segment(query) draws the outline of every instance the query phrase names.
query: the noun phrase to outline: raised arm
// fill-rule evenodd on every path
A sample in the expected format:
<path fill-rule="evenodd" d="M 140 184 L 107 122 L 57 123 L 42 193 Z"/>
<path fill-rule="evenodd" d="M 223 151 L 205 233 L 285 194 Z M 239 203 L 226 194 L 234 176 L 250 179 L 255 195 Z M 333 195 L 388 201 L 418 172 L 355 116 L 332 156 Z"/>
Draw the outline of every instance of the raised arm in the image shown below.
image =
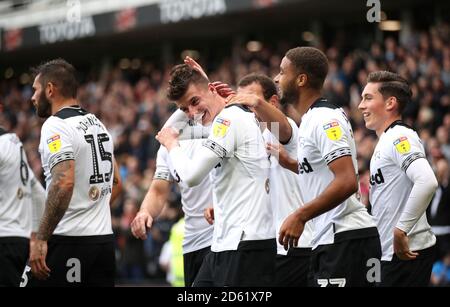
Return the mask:
<path fill-rule="evenodd" d="M 228 104 L 240 104 L 245 105 L 251 108 L 261 121 L 268 123 L 267 128 L 277 137 L 281 144 L 285 144 L 289 142 L 292 136 L 292 128 L 286 116 L 276 107 L 270 103 L 262 99 L 255 94 L 239 94 L 232 96 L 228 100 Z"/>

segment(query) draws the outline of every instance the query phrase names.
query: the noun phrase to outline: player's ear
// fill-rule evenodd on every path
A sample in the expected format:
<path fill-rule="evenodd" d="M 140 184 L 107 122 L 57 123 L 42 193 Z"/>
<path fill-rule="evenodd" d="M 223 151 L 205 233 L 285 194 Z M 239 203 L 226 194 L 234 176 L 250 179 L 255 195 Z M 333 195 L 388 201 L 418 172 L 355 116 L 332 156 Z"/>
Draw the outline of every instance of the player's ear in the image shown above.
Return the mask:
<path fill-rule="evenodd" d="M 269 103 L 274 106 L 277 107 L 278 107 L 280 103 L 279 104 L 279 99 L 278 95 L 272 95 L 269 100 Z"/>
<path fill-rule="evenodd" d="M 217 93 L 217 92 L 213 84 L 212 83 L 208 83 L 208 87 L 209 91 L 210 91 L 215 94 Z"/>
<path fill-rule="evenodd" d="M 386 109 L 387 111 L 391 111 L 398 107 L 398 102 L 396 97 L 392 96 L 386 100 Z"/>
<path fill-rule="evenodd" d="M 299 74 L 297 77 L 296 81 L 297 87 L 302 87 L 306 86 L 307 82 L 308 82 L 308 78 L 306 74 Z"/>
<path fill-rule="evenodd" d="M 53 97 L 55 94 L 55 87 L 54 83 L 50 82 L 49 81 L 46 85 L 45 89 L 45 93 L 48 98 Z"/>

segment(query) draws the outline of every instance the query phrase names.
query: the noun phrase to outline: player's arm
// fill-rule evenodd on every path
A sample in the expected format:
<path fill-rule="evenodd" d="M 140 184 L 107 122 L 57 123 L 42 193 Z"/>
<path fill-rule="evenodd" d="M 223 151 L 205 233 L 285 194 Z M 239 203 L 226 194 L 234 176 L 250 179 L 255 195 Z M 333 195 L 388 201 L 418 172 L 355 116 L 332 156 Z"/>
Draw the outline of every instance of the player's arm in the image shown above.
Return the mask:
<path fill-rule="evenodd" d="M 413 183 L 413 187 L 394 231 L 394 251 L 399 258 L 403 260 L 411 260 L 416 258 L 418 253 L 410 251 L 408 241 L 407 235 L 411 230 L 426 210 L 435 192 L 438 187 L 438 183 L 434 173 L 428 161 L 424 158 L 418 158 L 412 162 L 406 170 L 406 174 Z"/>
<path fill-rule="evenodd" d="M 47 242 L 57 225 L 64 215 L 69 205 L 73 192 L 74 184 L 75 164 L 75 160 L 65 160 L 55 165 L 51 170 L 52 181 L 49 187 L 44 212 L 35 241 L 31 246 L 30 251 L 30 264 L 33 274 L 40 279 L 44 279 L 49 276 L 50 270 L 47 266 L 45 261 L 47 253 Z"/>
<path fill-rule="evenodd" d="M 32 202 L 32 233 L 34 233 L 33 237 L 37 234 L 40 222 L 43 216 L 45 208 L 45 190 L 39 181 L 34 176 L 31 180 L 31 188 L 32 196 L 31 194 Z M 29 169 L 30 173 L 33 170 Z"/>
<path fill-rule="evenodd" d="M 73 192 L 75 180 L 75 160 L 65 160 L 55 165 L 51 170 L 52 180 L 48 190 L 48 193 L 43 217 L 39 227 L 37 238 L 40 240 L 47 241 L 51 236 L 57 225 L 64 215 L 69 205 Z"/>
<path fill-rule="evenodd" d="M 285 220 L 280 230 L 279 243 L 284 245 L 286 251 L 290 247 L 297 246 L 299 237 L 303 231 L 304 226 L 306 222 L 336 207 L 358 190 L 358 184 L 351 156 L 343 156 L 327 164 L 334 175 L 334 178 L 325 190 L 319 196 L 295 211 Z"/>
<path fill-rule="evenodd" d="M 114 202 L 118 197 L 122 191 L 122 182 L 120 176 L 119 167 L 114 157 L 113 160 L 114 171 L 113 176 L 113 184 L 111 197 L 110 202 L 110 204 L 114 203 Z"/>
<path fill-rule="evenodd" d="M 203 146 L 197 151 L 193 159 L 191 159 L 184 153 L 179 145 L 177 138 L 178 134 L 172 128 L 163 128 L 158 134 L 156 138 L 162 145 L 166 147 L 170 154 L 171 159 L 175 169 L 181 181 L 190 187 L 200 184 L 202 181 L 217 164 L 222 160 L 219 156 L 209 149 Z"/>
<path fill-rule="evenodd" d="M 280 110 L 270 103 L 261 99 L 259 96 L 252 94 L 238 94 L 227 100 L 229 104 L 235 103 L 238 104 L 242 104 L 250 107 L 261 120 L 268 123 L 267 127 L 278 139 L 280 143 L 285 144 L 289 142 L 292 136 L 292 128 L 286 116 Z"/>
<path fill-rule="evenodd" d="M 170 182 L 165 180 L 154 178 L 146 195 L 141 205 L 141 207 L 138 213 L 131 224 L 131 230 L 133 235 L 137 238 L 144 240 L 147 238 L 147 230 L 152 227 L 153 220 L 157 218 L 163 209 L 168 199 L 170 191 Z"/>
<path fill-rule="evenodd" d="M 283 145 L 279 144 L 266 143 L 266 150 L 277 158 L 279 163 L 282 167 L 287 169 L 297 174 L 299 173 L 298 166 L 298 160 L 296 159 L 291 158 L 285 149 Z"/>

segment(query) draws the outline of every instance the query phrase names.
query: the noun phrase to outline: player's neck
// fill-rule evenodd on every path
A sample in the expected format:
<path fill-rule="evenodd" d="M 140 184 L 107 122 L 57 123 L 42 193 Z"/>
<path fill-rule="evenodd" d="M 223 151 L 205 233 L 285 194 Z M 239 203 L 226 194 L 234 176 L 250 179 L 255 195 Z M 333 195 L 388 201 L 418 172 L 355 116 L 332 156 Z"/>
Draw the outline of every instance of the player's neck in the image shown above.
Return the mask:
<path fill-rule="evenodd" d="M 79 105 L 78 101 L 76 99 L 72 98 L 70 99 L 64 99 L 57 101 L 53 101 L 52 104 L 52 115 L 56 114 L 57 112 L 66 107 L 74 106 L 75 105 Z"/>
<path fill-rule="evenodd" d="M 317 100 L 322 96 L 320 91 L 312 90 L 305 90 L 304 92 L 300 94 L 297 103 L 295 107 L 301 118 L 305 113 L 306 113 L 313 103 Z"/>
<path fill-rule="evenodd" d="M 401 116 L 399 115 L 395 115 L 397 116 L 392 116 L 385 120 L 383 124 L 377 130 L 376 128 L 376 133 L 379 138 L 385 131 L 388 127 L 392 125 L 395 121 L 399 121 L 401 120 Z"/>

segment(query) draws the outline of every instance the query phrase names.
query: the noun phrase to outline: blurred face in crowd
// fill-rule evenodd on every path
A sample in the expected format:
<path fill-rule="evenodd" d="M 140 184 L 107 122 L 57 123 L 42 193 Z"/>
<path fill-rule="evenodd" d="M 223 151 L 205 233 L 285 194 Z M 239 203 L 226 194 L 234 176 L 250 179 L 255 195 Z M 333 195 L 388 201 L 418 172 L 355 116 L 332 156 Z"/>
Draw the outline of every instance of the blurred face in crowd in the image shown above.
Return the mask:
<path fill-rule="evenodd" d="M 288 103 L 293 104 L 297 103 L 299 96 L 299 91 L 296 84 L 297 74 L 291 62 L 287 57 L 283 57 L 282 61 L 280 65 L 280 71 L 278 75 L 274 79 L 274 80 L 278 87 L 280 98 L 280 103 L 283 105 Z"/>
<path fill-rule="evenodd" d="M 45 89 L 42 85 L 40 81 L 40 75 L 37 75 L 33 83 L 33 87 L 34 93 L 31 99 L 31 100 L 33 104 L 36 109 L 37 113 L 38 116 L 44 118 L 51 116 L 51 104 L 49 100 L 46 95 Z"/>
<path fill-rule="evenodd" d="M 223 108 L 223 107 L 217 99 L 218 97 L 213 87 L 202 85 L 204 84 L 197 84 L 191 83 L 188 88 L 185 94 L 181 99 L 177 101 L 177 104 L 180 109 L 187 114 L 189 118 L 202 123 L 202 125 L 207 125 L 212 122 L 217 115 Z"/>
<path fill-rule="evenodd" d="M 362 99 L 358 107 L 358 108 L 362 113 L 366 126 L 368 129 L 376 131 L 377 135 L 379 135 L 387 128 L 385 124 L 390 124 L 389 119 L 390 120 L 388 111 L 393 108 L 392 101 L 393 97 L 389 97 L 386 101 L 383 96 L 379 91 L 379 83 L 369 82 L 365 87 L 362 94 Z"/>

